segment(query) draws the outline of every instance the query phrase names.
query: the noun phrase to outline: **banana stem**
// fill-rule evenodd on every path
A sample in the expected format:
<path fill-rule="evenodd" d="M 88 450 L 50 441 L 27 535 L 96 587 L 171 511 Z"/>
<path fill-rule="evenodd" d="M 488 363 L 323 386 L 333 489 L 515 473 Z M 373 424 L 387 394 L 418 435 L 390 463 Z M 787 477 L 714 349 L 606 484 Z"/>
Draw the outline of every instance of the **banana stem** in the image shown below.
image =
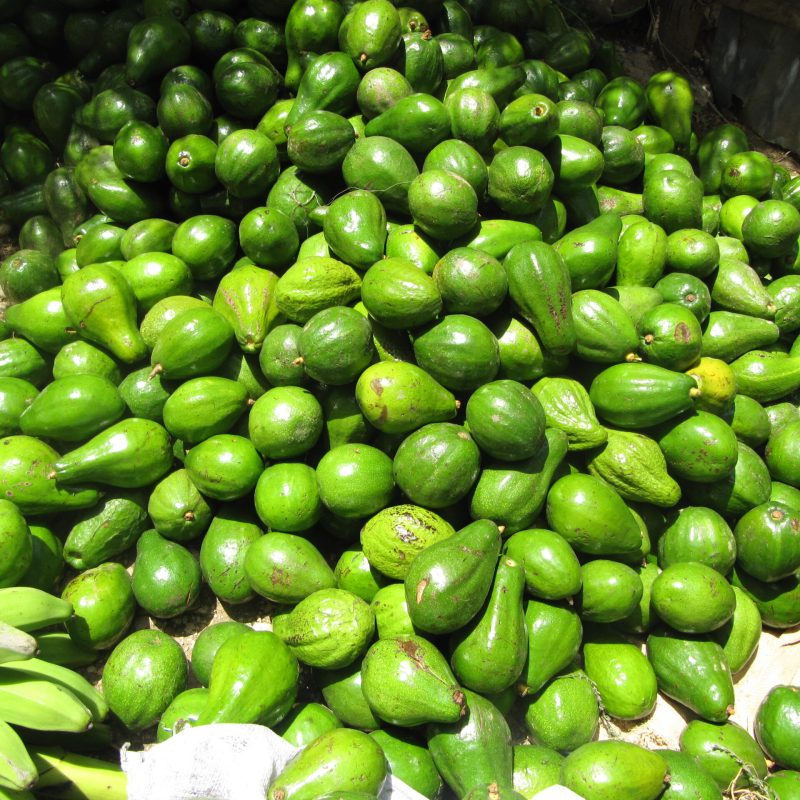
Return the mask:
<path fill-rule="evenodd" d="M 39 779 L 35 787 L 36 796 L 68 800 L 127 800 L 127 777 L 120 767 L 115 764 L 97 759 L 66 752 L 59 748 L 29 749 L 30 754 L 39 773 Z"/>

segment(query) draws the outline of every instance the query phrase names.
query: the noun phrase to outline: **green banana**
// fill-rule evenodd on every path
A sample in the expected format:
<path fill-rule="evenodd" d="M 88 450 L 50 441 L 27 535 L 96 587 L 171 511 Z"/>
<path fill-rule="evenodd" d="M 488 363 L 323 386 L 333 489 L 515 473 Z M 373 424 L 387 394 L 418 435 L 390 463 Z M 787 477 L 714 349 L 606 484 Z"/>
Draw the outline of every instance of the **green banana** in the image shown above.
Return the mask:
<path fill-rule="evenodd" d="M 109 708 L 103 695 L 88 682 L 83 676 L 71 669 L 36 658 L 32 658 L 26 661 L 7 666 L 0 665 L 0 677 L 9 670 L 26 675 L 34 679 L 42 678 L 68 690 L 91 712 L 93 722 L 101 722 L 108 716 Z"/>
<path fill-rule="evenodd" d="M 0 719 L 8 723 L 38 730 L 77 732 L 85 731 L 91 727 L 92 718 L 90 710 L 69 690 L 48 680 L 33 678 L 9 668 L 0 670 Z"/>
<path fill-rule="evenodd" d="M 73 609 L 70 603 L 37 588 L 16 586 L 0 589 L 0 621 L 27 632 L 36 630 L 68 620 L 73 615 Z"/>
<path fill-rule="evenodd" d="M 3 787 L 0 787 L 0 800 L 36 800 L 35 795 L 29 791 L 22 791 L 8 790 Z"/>
<path fill-rule="evenodd" d="M 127 800 L 127 777 L 117 765 L 97 759 L 69 753 L 57 748 L 30 749 L 31 756 L 40 775 L 36 786 L 37 796 L 45 797 L 56 797 L 62 800 Z"/>
<path fill-rule="evenodd" d="M 37 640 L 39 651 L 37 655 L 40 659 L 66 667 L 74 668 L 87 666 L 96 662 L 99 656 L 98 651 L 89 649 L 74 641 L 66 632 L 52 632 L 38 635 Z"/>
<path fill-rule="evenodd" d="M 29 634 L 15 627 L 4 622 L 0 622 L 0 664 L 8 662 L 16 662 L 31 658 L 36 654 L 38 646 L 36 639 Z"/>
<path fill-rule="evenodd" d="M 38 772 L 24 744 L 16 732 L 6 722 L 0 722 L 0 787 L 16 791 L 23 791 L 31 788 L 35 783 L 38 777 Z"/>

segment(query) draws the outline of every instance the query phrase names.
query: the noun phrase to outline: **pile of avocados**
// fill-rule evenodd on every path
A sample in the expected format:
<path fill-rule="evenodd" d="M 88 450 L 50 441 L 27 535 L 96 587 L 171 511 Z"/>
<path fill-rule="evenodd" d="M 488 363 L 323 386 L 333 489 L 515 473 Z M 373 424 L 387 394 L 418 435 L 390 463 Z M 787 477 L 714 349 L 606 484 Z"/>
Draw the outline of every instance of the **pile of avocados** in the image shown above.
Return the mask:
<path fill-rule="evenodd" d="M 270 785 L 267 800 L 375 800 L 389 772 L 427 798 L 518 800 L 560 783 L 587 800 L 800 800 L 800 686 L 771 687 L 748 731 L 733 722 L 736 680 L 750 665 L 764 627 L 779 632 L 800 622 L 800 179 L 751 148 L 742 129 L 727 123 L 695 136 L 692 87 L 681 74 L 660 71 L 644 84 L 622 74 L 612 46 L 551 0 L 363 0 L 29 0 L 0 0 L 0 219 L 20 245 L 0 264 L 0 285 L 9 303 L 0 331 L 0 512 L 25 521 L 0 527 L 0 590 L 29 586 L 72 603 L 72 616 L 40 637 L 40 651 L 66 667 L 102 666 L 102 688 L 113 718 L 85 734 L 39 733 L 36 742 L 103 753 L 135 732 L 159 742 L 192 725 L 250 722 L 269 726 L 302 751 Z M 235 617 L 237 604 L 259 602 L 271 632 L 231 620 L 207 626 L 189 659 L 168 631 L 212 592 Z M 660 692 L 686 714 L 679 752 L 624 742 L 616 726 L 649 717 Z M 152 629 L 131 631 L 136 615 L 153 619 Z"/>

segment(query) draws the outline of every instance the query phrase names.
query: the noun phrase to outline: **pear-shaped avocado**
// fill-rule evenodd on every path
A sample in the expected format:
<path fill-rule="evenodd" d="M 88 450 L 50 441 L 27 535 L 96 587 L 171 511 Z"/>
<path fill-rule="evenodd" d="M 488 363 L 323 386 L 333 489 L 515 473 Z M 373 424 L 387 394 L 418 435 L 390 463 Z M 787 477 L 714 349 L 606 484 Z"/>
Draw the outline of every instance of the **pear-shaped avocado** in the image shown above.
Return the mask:
<path fill-rule="evenodd" d="M 598 733 L 600 714 L 596 692 L 586 674 L 579 669 L 557 675 L 540 691 L 532 697 L 525 710 L 524 722 L 532 741 L 537 744 L 564 753 L 568 753 L 593 740 Z"/>
<path fill-rule="evenodd" d="M 698 562 L 676 563 L 666 568 L 655 581 L 652 588 L 652 606 L 660 618 L 674 629 L 687 633 L 707 633 L 721 627 L 732 617 L 736 602 L 732 587 L 724 577 L 713 568 Z"/>
<path fill-rule="evenodd" d="M 735 258 L 723 257 L 720 261 L 711 290 L 711 297 L 716 307 L 732 312 L 765 319 L 772 319 L 775 314 L 775 303 L 767 292 L 759 275 L 751 266 Z"/>
<path fill-rule="evenodd" d="M 563 603 L 549 603 L 529 598 L 525 607 L 525 619 L 528 637 L 528 658 L 520 677 L 518 691 L 523 695 L 539 691 L 551 678 L 570 664 L 577 654 L 582 640 L 583 630 L 580 618 L 576 612 Z"/>
<path fill-rule="evenodd" d="M 613 800 L 624 796 L 628 800 L 654 800 L 659 797 L 666 784 L 668 769 L 666 761 L 657 753 L 624 741 L 611 740 L 587 743 L 570 754 L 561 765 L 561 783 L 588 800 Z"/>
<path fill-rule="evenodd" d="M 127 42 L 126 67 L 129 78 L 133 84 L 145 84 L 152 80 L 161 78 L 168 70 L 187 61 L 191 47 L 191 37 L 188 29 L 170 14 L 146 18 L 132 27 Z"/>
<path fill-rule="evenodd" d="M 154 252 L 141 254 L 124 263 L 120 271 L 131 287 L 141 311 L 147 311 L 160 301 L 175 294 L 186 294 L 193 289 L 194 281 L 188 266 L 179 258 L 169 253 Z"/>
<path fill-rule="evenodd" d="M 283 738 L 295 747 L 301 748 L 316 740 L 320 735 L 334 729 L 343 727 L 342 723 L 328 706 L 315 702 L 297 704 L 275 729 Z"/>
<path fill-rule="evenodd" d="M 528 388 L 518 381 L 502 380 L 485 384 L 473 392 L 467 405 L 466 418 L 470 433 L 482 450 L 492 457 L 508 461 L 522 461 L 534 455 L 540 447 L 544 437 L 545 415 L 540 403 Z"/>
<path fill-rule="evenodd" d="M 246 495 L 253 490 L 263 469 L 263 462 L 251 441 L 243 436 L 228 434 L 220 434 L 208 438 L 191 448 L 186 456 L 185 465 L 192 481 L 203 494 L 214 499 L 226 501 L 237 499 Z"/>
<path fill-rule="evenodd" d="M 414 355 L 418 364 L 441 384 L 452 391 L 470 391 L 494 379 L 500 367 L 499 344 L 489 328 L 474 316 L 460 314 L 451 314 L 415 333 L 413 340 Z"/>
<path fill-rule="evenodd" d="M 594 407 L 584 386 L 576 380 L 565 377 L 542 377 L 532 388 L 532 392 L 539 400 L 544 410 L 547 425 L 552 428 L 558 428 L 566 433 L 570 450 L 588 450 L 602 445 L 608 438 L 607 430 L 598 422 Z"/>
<path fill-rule="evenodd" d="M 476 519 L 491 519 L 505 527 L 505 533 L 511 534 L 533 525 L 542 510 L 552 480 L 567 455 L 567 434 L 557 428 L 546 428 L 543 440 L 535 454 L 523 461 L 512 462 L 495 460 L 486 465 L 481 472 L 470 505 L 470 515 Z"/>
<path fill-rule="evenodd" d="M 4 436 L 20 432 L 19 420 L 22 414 L 30 405 L 38 394 L 38 389 L 30 382 L 20 378 L 8 377 L 1 377 L 0 382 L 0 435 Z"/>
<path fill-rule="evenodd" d="M 465 694 L 468 712 L 453 724 L 431 724 L 427 730 L 427 743 L 437 768 L 446 782 L 458 796 L 462 797 L 474 787 L 496 782 L 501 786 L 512 786 L 513 756 L 510 729 L 500 710 L 488 699 L 467 690 Z"/>
<path fill-rule="evenodd" d="M 588 629 L 583 646 L 585 671 L 596 687 L 604 708 L 611 717 L 627 720 L 641 719 L 652 713 L 655 707 L 658 689 L 653 668 L 638 646 L 631 643 L 611 630 L 605 630 L 603 625 Z"/>
<path fill-rule="evenodd" d="M 223 364 L 233 345 L 234 331 L 224 317 L 211 308 L 206 306 L 185 310 L 167 323 L 159 335 L 153 348 L 150 359 L 155 374 L 162 373 L 168 379 L 178 379 L 210 374 Z"/>
<path fill-rule="evenodd" d="M 295 606 L 290 613 L 274 618 L 273 629 L 290 648 L 300 660 L 309 665 L 326 669 L 336 669 L 350 665 L 364 653 L 374 634 L 375 626 L 374 614 L 366 602 L 352 593 L 336 588 L 315 591 Z"/>
<path fill-rule="evenodd" d="M 434 320 L 442 310 L 442 297 L 432 278 L 407 258 L 393 257 L 378 261 L 369 268 L 363 279 L 361 290 L 362 299 L 369 314 L 381 324 L 391 329 L 406 329 L 418 327 Z"/>
<path fill-rule="evenodd" d="M 462 627 L 477 614 L 489 593 L 501 544 L 500 532 L 496 524 L 488 520 L 477 520 L 455 534 L 429 547 L 417 556 L 405 578 L 406 596 L 410 616 L 416 628 L 431 633 L 449 633 Z"/>
<path fill-rule="evenodd" d="M 425 745 L 419 742 L 413 734 L 395 730 L 390 731 L 385 729 L 370 732 L 370 737 L 379 744 L 385 755 L 392 775 L 426 797 L 439 797 L 443 789 L 442 779 L 435 767 L 432 756 Z"/>
<path fill-rule="evenodd" d="M 373 713 L 380 718 L 392 724 L 407 727 L 434 722 L 456 722 L 465 712 L 464 696 L 445 658 L 433 644 L 419 636 L 399 636 L 401 637 L 379 639 L 368 651 L 362 663 L 362 691 Z"/>
<path fill-rule="evenodd" d="M 318 800 L 322 797 L 348 797 L 352 793 L 361 793 L 375 797 L 385 781 L 387 772 L 386 758 L 380 746 L 365 733 L 348 728 L 337 728 L 323 734 L 303 750 L 281 773 L 273 782 L 266 795 L 266 800 Z"/>
<path fill-rule="evenodd" d="M 26 435 L 71 442 L 83 441 L 93 436 L 119 419 L 123 413 L 125 405 L 115 385 L 105 378 L 94 375 L 73 375 L 56 380 L 46 386 L 20 418 L 20 427 Z"/>
<path fill-rule="evenodd" d="M 432 95 L 418 92 L 399 99 L 396 103 L 368 122 L 365 130 L 366 136 L 386 136 L 395 139 L 411 153 L 422 155 L 427 153 L 436 145 L 442 142 L 451 135 L 451 125 L 447 110 L 442 102 Z"/>
<path fill-rule="evenodd" d="M 17 507 L 10 500 L 0 500 L 0 521 L 2 525 L 0 537 L 0 587 L 16 586 L 30 568 L 33 561 L 33 538 L 24 518 Z"/>
<path fill-rule="evenodd" d="M 378 193 L 387 211 L 408 214 L 408 185 L 419 175 L 419 170 L 413 158 L 406 148 L 392 138 L 372 136 L 357 138 L 344 160 L 342 167 L 342 173 L 346 184 L 353 188 L 369 189 Z M 418 256 L 424 254 L 429 258 L 437 258 L 427 240 L 415 236 L 413 240 L 414 252 Z M 387 256 L 411 257 L 411 253 L 405 249 L 394 250 L 391 245 L 392 231 L 387 239 Z M 406 226 L 413 230 L 413 226 Z"/>
<path fill-rule="evenodd" d="M 451 664 L 460 682 L 468 688 L 486 694 L 492 694 L 503 691 L 516 683 L 523 669 L 528 654 L 527 635 L 523 605 L 523 594 L 525 586 L 525 575 L 521 565 L 506 557 L 499 562 L 491 592 L 482 613 L 454 637 Z"/>
<path fill-rule="evenodd" d="M 674 506 L 681 497 L 680 487 L 667 471 L 667 463 L 657 443 L 650 437 L 633 432 L 607 429 L 608 441 L 593 453 L 587 464 L 589 473 L 611 485 L 624 499 L 648 503 L 662 507 Z"/>
<path fill-rule="evenodd" d="M 117 556 L 132 546 L 150 525 L 144 495 L 139 491 L 127 492 L 123 491 L 106 494 L 98 505 L 82 513 L 75 519 L 63 546 L 63 559 L 72 567 L 79 570 L 95 567 Z"/>
<path fill-rule="evenodd" d="M 551 488 L 547 498 L 547 517 L 551 528 L 565 538 L 576 550 L 594 555 L 630 554 L 637 551 L 641 544 L 641 534 L 638 524 L 618 494 L 607 484 L 589 475 L 573 474 L 559 479 Z"/>
<path fill-rule="evenodd" d="M 286 645 L 272 632 L 251 630 L 231 637 L 221 645 L 215 656 L 211 670 L 208 700 L 198 719 L 198 724 L 230 723 L 274 725 L 282 719 L 292 706 L 296 697 L 299 672 L 297 660 Z"/>
<path fill-rule="evenodd" d="M 233 604 L 242 603 L 252 599 L 255 595 L 247 579 L 244 567 L 244 562 L 249 545 L 262 536 L 264 532 L 253 518 L 251 509 L 227 503 L 214 517 L 203 538 L 200 550 L 200 564 L 204 579 L 217 597 L 223 602 Z"/>
<path fill-rule="evenodd" d="M 573 550 L 564 538 L 554 532 L 544 529 L 535 528 L 518 531 L 505 541 L 504 552 L 511 559 L 519 562 L 523 569 L 527 593 L 535 597 L 547 600 L 558 600 L 573 596 L 580 590 L 581 584 L 580 564 Z"/>
<path fill-rule="evenodd" d="M 798 533 L 800 529 L 800 516 L 798 512 L 781 502 L 770 501 L 753 508 L 740 518 L 734 530 L 737 549 L 737 564 L 749 574 L 762 581 L 771 582 L 792 575 L 800 566 L 800 548 L 798 544 Z"/>
<path fill-rule="evenodd" d="M 213 307 L 231 326 L 238 344 L 245 353 L 254 353 L 260 350 L 266 336 L 275 323 L 279 313 L 274 298 L 274 290 L 279 277 L 269 270 L 252 265 L 242 265 L 224 275 L 220 281 L 214 296 Z"/>
<path fill-rule="evenodd" d="M 371 565 L 389 577 L 398 580 L 404 579 L 413 561 L 419 553 L 436 542 L 451 536 L 455 532 L 451 524 L 433 511 L 410 504 L 387 507 L 370 518 L 361 529 L 360 536 L 361 546 Z"/>
<path fill-rule="evenodd" d="M 150 420 L 131 418 L 115 424 L 95 436 L 80 447 L 59 458 L 53 466 L 52 476 L 58 483 L 69 484 L 88 482 L 123 488 L 141 488 L 161 478 L 169 469 L 173 461 L 172 443 L 166 430 L 159 424 Z"/>
<path fill-rule="evenodd" d="M 131 365 L 146 356 L 147 348 L 136 325 L 136 300 L 132 290 L 120 272 L 106 264 L 93 264 L 69 275 L 62 285 L 62 300 L 64 311 L 72 326 L 78 330 L 81 336 L 107 349 L 118 359 Z"/>
<path fill-rule="evenodd" d="M 741 789 L 751 785 L 750 777 L 762 780 L 768 775 L 768 769 L 764 756 L 756 741 L 746 730 L 732 722 L 721 724 L 711 723 L 698 719 L 690 722 L 684 729 L 680 736 L 680 745 L 681 751 L 693 757 L 697 763 L 709 773 L 723 792 L 732 786 L 736 789 Z M 750 768 L 746 771 L 742 769 L 743 763 Z"/>
<path fill-rule="evenodd" d="M 82 340 L 77 340 L 62 347 L 56 355 L 53 364 L 53 379 L 59 379 L 68 375 L 85 374 L 93 374 L 108 378 L 113 384 L 118 385 L 122 379 L 118 363 L 104 351 Z M 8 340 L 23 342 L 25 340 Z"/>
<path fill-rule="evenodd" d="M 132 588 L 137 602 L 150 616 L 161 619 L 175 617 L 185 612 L 195 604 L 198 598 L 201 584 L 201 572 L 197 557 L 180 544 L 164 538 L 154 530 L 144 532 L 137 544 L 136 560 L 132 580 Z"/>
<path fill-rule="evenodd" d="M 506 256 L 503 263 L 508 275 L 509 296 L 523 317 L 532 324 L 546 349 L 555 354 L 569 354 L 576 346 L 576 333 L 572 310 L 570 273 L 564 259 L 553 247 L 542 242 L 526 241 L 512 248 Z"/>
<path fill-rule="evenodd" d="M 719 644 L 706 638 L 677 633 L 664 627 L 651 633 L 647 640 L 647 656 L 654 669 L 660 691 L 688 708 L 710 722 L 725 722 L 733 711 L 734 689 L 727 657 Z"/>
<path fill-rule="evenodd" d="M 555 244 L 554 248 L 562 257 L 567 266 L 571 280 L 572 289 L 576 291 L 586 289 L 600 289 L 608 283 L 616 264 L 617 256 L 617 244 L 622 226 L 619 218 L 614 214 L 603 214 L 587 224 L 572 230 Z"/>
<path fill-rule="evenodd" d="M 323 670 L 318 673 L 318 681 L 326 704 L 345 725 L 356 727 L 367 730 L 374 730 L 381 727 L 382 722 L 374 716 L 364 697 L 362 690 L 362 679 L 359 662 L 338 670 Z"/>
<path fill-rule="evenodd" d="M 328 385 L 345 385 L 355 380 L 373 359 L 374 353 L 372 329 L 367 319 L 357 311 L 347 306 L 333 306 L 316 313 L 305 325 L 299 339 L 300 356 L 306 374 L 315 380 Z"/>
<path fill-rule="evenodd" d="M 410 434 L 400 445 L 394 457 L 393 468 L 394 478 L 398 486 L 411 501 L 429 508 L 439 509 L 455 504 L 467 495 L 478 477 L 480 466 L 480 452 L 469 433 L 463 427 L 450 423 L 431 423 Z"/>
<path fill-rule="evenodd" d="M 66 623 L 67 631 L 74 642 L 86 648 L 96 650 L 108 649 L 116 643 L 132 622 L 136 606 L 128 573 L 120 563 L 108 562 L 81 573 L 67 584 L 62 593 L 62 598 L 73 604 L 74 614 Z"/>
<path fill-rule="evenodd" d="M 400 17 L 394 5 L 386 0 L 369 0 L 355 8 L 348 16 L 339 33 L 341 49 L 347 53 L 361 70 L 366 71 L 389 63 L 400 45 L 402 29 Z"/>
<path fill-rule="evenodd" d="M 708 315 L 703 333 L 702 346 L 704 356 L 721 359 L 729 362 L 751 350 L 766 347 L 777 341 L 780 336 L 780 330 L 774 322 L 747 314 L 721 310 L 714 310 Z"/>
<path fill-rule="evenodd" d="M 701 506 L 684 506 L 677 515 L 671 515 L 666 528 L 658 541 L 658 565 L 664 568 L 680 562 L 696 561 L 714 568 L 722 574 L 727 574 L 735 562 L 737 553 L 736 543 L 733 533 L 724 518 L 713 509 Z"/>
<path fill-rule="evenodd" d="M 594 289 L 573 292 L 572 301 L 577 340 L 576 352 L 580 358 L 591 362 L 611 364 L 623 361 L 637 360 L 636 352 L 639 342 L 635 326 L 622 304 L 604 292 Z"/>
<path fill-rule="evenodd" d="M 316 591 L 335 587 L 336 581 L 333 572 L 318 549 L 307 538 L 287 533 L 271 532 L 255 541 L 247 549 L 244 560 L 245 573 L 252 588 L 261 596 L 278 603 L 295 604 Z"/>
<path fill-rule="evenodd" d="M 356 385 L 356 399 L 367 421 L 384 433 L 408 433 L 428 423 L 445 421 L 454 418 L 458 405 L 453 395 L 426 372 L 415 365 L 405 362 L 380 362 L 369 367 L 361 374 Z"/>
<path fill-rule="evenodd" d="M 45 352 L 56 353 L 61 347 L 77 338 L 77 332 L 71 325 L 64 310 L 61 298 L 61 287 L 57 286 L 39 293 L 20 303 L 7 307 L 5 321 L 15 333 L 25 338 L 35 346 Z"/>
<path fill-rule="evenodd" d="M 267 527 L 274 531 L 281 531 L 291 533 L 309 530 L 318 522 L 322 512 L 322 502 L 319 489 L 316 470 L 304 463 L 282 461 L 267 467 L 261 475 L 256 486 L 254 497 L 256 512 Z"/>
<path fill-rule="evenodd" d="M 0 490 L 5 498 L 13 502 L 24 515 L 32 515 L 91 507 L 96 504 L 100 496 L 95 488 L 71 488 L 59 485 L 51 476 L 54 464 L 61 457 L 53 448 L 36 438 L 25 436 L 11 436 L 0 439 Z"/>
<path fill-rule="evenodd" d="M 250 403 L 248 399 L 246 387 L 240 383 L 227 378 L 212 376 L 204 376 L 185 381 L 168 397 L 163 407 L 163 419 L 164 425 L 171 435 L 189 445 L 195 444 L 217 434 L 226 433 L 236 422 Z"/>
<path fill-rule="evenodd" d="M 360 189 L 351 191 L 335 199 L 329 206 L 324 218 L 323 229 L 326 241 L 333 254 L 347 264 L 357 269 L 366 270 L 383 257 L 387 234 L 385 209 L 376 195 L 369 191 Z"/>
<path fill-rule="evenodd" d="M 164 405 L 169 396 L 168 384 L 157 374 L 151 377 L 152 369 L 148 366 L 129 373 L 118 385 L 119 393 L 132 416 L 151 420 L 161 423 Z"/>

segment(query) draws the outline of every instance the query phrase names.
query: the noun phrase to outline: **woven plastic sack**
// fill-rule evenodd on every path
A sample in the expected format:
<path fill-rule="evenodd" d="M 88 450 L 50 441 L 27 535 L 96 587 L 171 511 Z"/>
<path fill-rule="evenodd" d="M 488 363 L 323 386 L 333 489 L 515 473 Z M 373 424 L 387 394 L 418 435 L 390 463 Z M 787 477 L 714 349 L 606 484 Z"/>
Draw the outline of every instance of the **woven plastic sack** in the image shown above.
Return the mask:
<path fill-rule="evenodd" d="M 264 800 L 268 786 L 299 750 L 265 727 L 256 725 L 218 724 L 187 729 L 164 742 L 141 752 L 122 751 L 122 767 L 128 777 L 128 800 Z M 421 795 L 396 778 L 389 776 L 380 795 L 380 800 L 426 800 Z"/>

